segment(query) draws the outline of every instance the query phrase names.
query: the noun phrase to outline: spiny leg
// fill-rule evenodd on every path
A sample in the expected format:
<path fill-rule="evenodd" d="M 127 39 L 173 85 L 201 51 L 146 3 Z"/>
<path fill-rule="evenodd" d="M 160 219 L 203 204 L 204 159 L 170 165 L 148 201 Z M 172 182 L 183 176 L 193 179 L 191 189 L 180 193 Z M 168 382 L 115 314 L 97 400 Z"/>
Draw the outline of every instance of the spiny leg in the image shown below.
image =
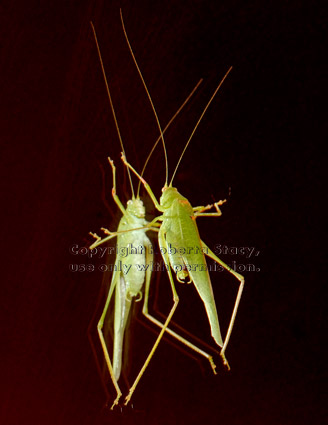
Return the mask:
<path fill-rule="evenodd" d="M 88 326 L 87 333 L 89 341 L 92 351 L 96 365 L 96 366 L 104 391 L 106 395 L 106 404 L 105 404 L 107 407 L 108 402 L 111 398 L 111 396 L 109 392 L 105 381 L 103 376 L 103 372 L 97 353 L 95 344 L 92 337 L 92 332 L 94 328 L 94 322 L 98 312 L 98 307 L 103 298 L 103 291 L 100 291 L 97 302 L 97 308 L 96 308 Z"/>
<path fill-rule="evenodd" d="M 125 215 L 126 210 L 125 209 L 118 196 L 117 197 L 116 188 L 116 168 L 114 164 L 114 162 L 109 156 L 108 159 L 109 163 L 111 166 L 112 170 L 113 180 L 112 195 L 114 200 L 120 209 L 123 215 Z"/>
<path fill-rule="evenodd" d="M 168 271 L 169 278 L 171 286 L 173 297 L 174 302 L 169 314 L 150 352 L 146 360 L 129 391 L 129 393 L 125 400 L 125 406 L 129 402 L 136 387 L 138 383 L 149 363 L 164 333 L 167 329 L 169 323 L 175 311 L 179 301 L 179 298 L 176 291 L 173 278 L 169 264 L 169 259 L 168 255 L 163 253 L 163 258 Z M 164 247 L 165 243 L 165 239 L 161 231 L 159 233 L 159 243 L 160 247 Z"/>
<path fill-rule="evenodd" d="M 105 234 L 109 235 L 109 236 L 102 238 L 95 233 L 90 232 L 88 233 L 92 236 L 97 240 L 88 248 L 91 250 L 117 236 L 121 235 L 121 234 L 145 229 L 146 230 L 150 230 L 158 232 L 158 227 L 154 227 L 152 226 L 156 226 L 155 219 L 151 222 L 144 226 L 131 229 L 124 230 L 115 232 L 112 232 L 107 229 L 102 227 L 101 229 Z"/>
<path fill-rule="evenodd" d="M 206 206 L 202 206 L 194 207 L 193 209 L 196 217 L 201 216 L 221 216 L 222 214 L 221 210 L 220 210 L 219 206 L 223 205 L 226 201 L 227 200 L 221 200 L 213 204 L 210 204 Z M 212 208 L 214 207 L 215 208 L 217 212 L 215 213 L 204 213 L 202 212 Z"/>
<path fill-rule="evenodd" d="M 168 327 L 167 327 L 165 331 L 166 332 L 183 344 L 200 355 L 206 358 L 209 362 L 211 367 L 214 374 L 217 374 L 216 370 L 216 366 L 212 356 L 208 353 L 195 345 Z M 149 283 L 151 282 L 146 282 L 145 293 L 143 308 L 143 314 L 153 323 L 162 329 L 165 325 L 160 321 L 148 313 L 149 288 Z"/>
<path fill-rule="evenodd" d="M 103 312 L 97 326 L 98 333 L 105 359 L 111 379 L 115 388 L 117 395 L 111 407 L 112 410 L 116 404 L 117 405 L 122 393 L 115 377 L 113 369 L 103 333 L 103 326 L 104 322 L 108 309 L 112 295 L 114 289 L 117 284 L 116 279 L 120 278 L 119 277 L 119 271 L 114 271 L 111 284 L 105 305 Z"/>
<path fill-rule="evenodd" d="M 124 152 L 121 153 L 121 158 L 123 162 L 139 179 L 141 181 L 152 200 L 157 210 L 161 212 L 164 212 L 163 208 L 161 206 L 157 200 L 149 185 L 141 175 L 128 163 L 124 154 Z"/>
<path fill-rule="evenodd" d="M 224 364 L 230 369 L 229 364 L 225 356 L 225 352 L 231 335 L 239 305 L 244 285 L 244 277 L 235 271 L 216 256 L 207 246 L 202 240 L 201 242 L 203 249 L 207 256 L 208 256 L 219 264 L 237 278 L 240 282 L 238 291 L 233 310 L 228 329 L 222 348 L 220 354 L 222 358 Z"/>
<path fill-rule="evenodd" d="M 109 236 L 102 238 L 95 233 L 90 232 L 88 233 L 96 239 L 96 241 L 88 248 L 91 250 L 104 243 L 113 238 L 117 236 L 119 232 L 111 232 L 106 229 L 102 228 L 103 232 L 104 230 L 106 234 L 109 234 Z"/>

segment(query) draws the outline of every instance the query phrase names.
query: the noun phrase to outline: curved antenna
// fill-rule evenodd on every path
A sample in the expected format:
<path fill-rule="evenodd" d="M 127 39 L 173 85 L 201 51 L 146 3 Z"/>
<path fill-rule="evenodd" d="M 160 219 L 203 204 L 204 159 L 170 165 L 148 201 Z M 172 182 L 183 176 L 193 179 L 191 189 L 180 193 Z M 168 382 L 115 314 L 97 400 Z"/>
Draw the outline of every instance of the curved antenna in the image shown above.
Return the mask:
<path fill-rule="evenodd" d="M 125 156 L 125 151 L 118 123 L 116 116 L 115 111 L 110 92 L 106 74 L 104 66 L 100 49 L 95 29 L 92 21 L 90 21 L 96 45 L 99 58 L 103 75 L 105 83 L 107 93 L 115 124 L 120 143 L 122 150 Z M 131 189 L 132 193 L 132 199 L 135 199 L 134 190 L 132 182 L 131 174 L 129 169 L 127 169 Z"/>
<path fill-rule="evenodd" d="M 200 79 L 192 91 L 188 96 L 180 107 L 169 121 L 163 130 L 163 135 L 165 132 L 181 111 L 183 108 L 188 102 L 201 83 L 202 83 L 203 79 Z M 145 162 L 141 173 L 141 177 L 142 177 L 145 171 L 147 165 L 150 159 L 150 158 L 159 142 L 161 141 L 161 134 L 157 139 L 152 148 Z M 139 198 L 139 194 L 141 185 L 141 181 L 139 179 L 137 195 Z"/>
<path fill-rule="evenodd" d="M 171 187 L 174 178 L 181 161 L 186 150 L 195 132 L 203 117 L 212 101 L 220 88 L 228 75 L 232 69 L 232 65 L 226 73 L 220 82 L 210 99 L 204 109 L 193 130 L 185 146 L 181 155 L 180 156 L 179 160 L 175 169 L 169 185 Z"/>
<path fill-rule="evenodd" d="M 129 49 L 134 62 L 145 89 L 153 111 L 155 116 L 158 127 L 160 132 L 160 136 L 162 141 L 165 159 L 166 169 L 165 186 L 167 186 L 168 176 L 168 162 L 167 155 L 164 138 L 163 133 L 153 102 L 146 84 L 140 69 L 137 62 L 130 43 L 126 32 L 123 19 L 122 11 L 120 8 L 120 14 L 122 25 L 123 30 Z"/>

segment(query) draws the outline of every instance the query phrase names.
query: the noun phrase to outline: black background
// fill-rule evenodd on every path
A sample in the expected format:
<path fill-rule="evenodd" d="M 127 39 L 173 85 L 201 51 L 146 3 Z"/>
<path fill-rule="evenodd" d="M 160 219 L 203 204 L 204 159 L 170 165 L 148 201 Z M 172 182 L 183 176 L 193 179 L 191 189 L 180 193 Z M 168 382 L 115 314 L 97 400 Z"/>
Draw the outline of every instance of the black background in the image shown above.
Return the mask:
<path fill-rule="evenodd" d="M 3 190 L 1 309 L 1 422 L 7 424 L 90 424 L 115 423 L 180 424 L 292 424 L 323 423 L 323 390 L 324 362 L 319 358 L 324 348 L 323 256 L 318 240 L 323 231 L 318 210 L 323 191 L 320 157 L 320 112 L 318 96 L 324 87 L 320 64 L 322 19 L 320 13 L 305 2 L 171 1 L 88 1 L 6 2 L 1 5 L 2 186 Z M 91 263 L 97 268 L 103 261 L 70 254 L 71 245 L 89 246 L 88 232 L 118 225 L 117 208 L 110 197 L 111 171 L 105 160 L 109 154 L 118 166 L 119 194 L 124 203 L 130 195 L 120 158 L 120 149 L 110 111 L 89 21 L 95 24 L 128 158 L 139 171 L 158 134 L 155 119 L 124 40 L 118 10 L 122 7 L 126 28 L 161 121 L 165 125 L 201 77 L 205 81 L 165 135 L 171 174 L 185 143 L 206 102 L 230 65 L 234 68 L 206 114 L 185 155 L 174 183 L 193 205 L 203 205 L 231 195 L 221 217 L 198 220 L 202 238 L 212 248 L 219 244 L 231 247 L 255 247 L 258 256 L 247 259 L 240 255 L 219 255 L 227 263 L 254 264 L 259 271 L 245 272 L 246 284 L 227 355 L 233 370 L 225 372 L 217 355 L 218 375 L 213 377 L 206 362 L 199 361 L 166 340 L 161 343 L 133 397 L 133 408 L 111 412 L 103 406 L 106 400 L 87 336 L 87 329 L 96 307 L 102 278 L 101 272 L 69 272 L 69 263 Z M 178 285 L 180 303 L 174 320 L 214 348 L 202 303 L 191 286 Z M 222 328 L 226 329 L 238 285 L 225 274 L 211 274 Z M 139 326 L 133 344 L 132 379 L 155 338 L 152 327 Z M 157 197 L 164 182 L 164 163 L 162 151 L 157 149 L 145 174 Z M 166 314 L 172 302 L 167 278 L 161 277 L 162 298 L 159 310 Z M 104 170 L 109 212 L 102 201 L 102 178 L 99 162 Z M 145 196 L 150 217 L 157 213 Z M 100 355 L 95 330 L 96 320 L 92 329 L 97 351 Z"/>

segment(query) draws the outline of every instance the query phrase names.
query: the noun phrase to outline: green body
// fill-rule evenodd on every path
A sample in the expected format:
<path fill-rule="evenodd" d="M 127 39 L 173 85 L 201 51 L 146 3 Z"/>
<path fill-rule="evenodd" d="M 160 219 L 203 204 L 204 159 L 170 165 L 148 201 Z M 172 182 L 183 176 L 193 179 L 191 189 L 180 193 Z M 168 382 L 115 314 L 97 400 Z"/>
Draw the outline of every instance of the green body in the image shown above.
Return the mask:
<path fill-rule="evenodd" d="M 118 382 L 121 373 L 123 345 L 125 331 L 133 299 L 141 300 L 142 296 L 142 291 L 145 283 L 147 292 L 149 289 L 151 274 L 151 269 L 149 265 L 153 258 L 151 242 L 145 233 L 150 230 L 158 230 L 155 228 L 151 228 L 145 218 L 145 210 L 142 200 L 134 198 L 129 200 L 125 209 L 116 193 L 116 173 L 113 161 L 109 158 L 113 173 L 113 187 L 112 194 L 115 201 L 123 214 L 116 232 L 111 232 L 103 227 L 102 229 L 108 236 L 102 238 L 95 234 L 90 233 L 97 240 L 89 248 L 93 249 L 114 237 L 117 237 L 117 254 L 113 273 L 105 305 L 101 316 L 97 326 L 100 341 L 109 373 L 117 393 L 116 398 L 113 403 L 112 408 L 117 404 L 122 394 Z M 113 357 L 112 362 L 108 353 L 107 344 L 103 332 L 104 323 L 114 290 L 115 290 L 115 301 L 113 310 L 114 320 L 113 353 Z"/>
<path fill-rule="evenodd" d="M 141 293 L 146 277 L 146 252 L 151 256 L 151 242 L 147 236 L 145 227 L 148 223 L 145 219 L 145 210 L 142 201 L 138 199 L 134 199 L 129 201 L 124 215 L 121 219 L 118 227 L 117 244 L 117 254 L 114 273 L 112 277 L 111 286 L 115 287 L 114 335 L 113 348 L 113 368 L 115 379 L 119 379 L 121 370 L 123 343 L 126 325 L 130 310 L 132 299 L 135 297 L 141 298 Z M 141 230 L 130 230 L 136 228 Z"/>
<path fill-rule="evenodd" d="M 160 336 L 166 331 L 171 333 L 168 324 L 177 306 L 179 299 L 176 291 L 171 269 L 175 272 L 177 280 L 181 282 L 187 280 L 193 282 L 204 304 L 210 325 L 212 335 L 217 345 L 221 347 L 220 355 L 226 367 L 230 369 L 225 353 L 232 331 L 242 293 L 244 285 L 244 277 L 232 269 L 215 255 L 200 238 L 196 221 L 196 217 L 215 216 L 221 216 L 220 206 L 226 201 L 218 201 L 212 205 L 192 207 L 189 201 L 179 193 L 177 189 L 169 185 L 165 184 L 162 190 L 162 195 L 158 201 L 149 185 L 126 160 L 124 154 L 122 154 L 123 163 L 140 179 L 156 207 L 162 214 L 153 220 L 152 225 L 158 221 L 162 222 L 159 231 L 158 240 L 166 267 L 172 290 L 174 304 L 162 329 Z M 204 253 L 213 260 L 233 275 L 239 280 L 239 288 L 228 329 L 224 341 L 222 341 L 215 301 Z M 174 335 L 181 341 L 197 352 L 208 358 L 215 374 L 215 366 L 209 355 L 187 341 Z M 206 212 L 214 207 L 217 212 Z"/>
<path fill-rule="evenodd" d="M 176 188 L 166 186 L 160 199 L 160 205 L 163 212 L 162 218 L 163 222 L 159 232 L 159 240 L 165 243 L 164 247 L 168 249 L 168 254 L 170 265 L 176 274 L 178 281 L 186 279 L 189 275 L 189 280 L 193 282 L 204 304 L 210 324 L 212 337 L 221 348 L 223 346 L 214 297 L 201 240 L 199 234 L 194 211 L 189 201 L 178 192 Z"/>

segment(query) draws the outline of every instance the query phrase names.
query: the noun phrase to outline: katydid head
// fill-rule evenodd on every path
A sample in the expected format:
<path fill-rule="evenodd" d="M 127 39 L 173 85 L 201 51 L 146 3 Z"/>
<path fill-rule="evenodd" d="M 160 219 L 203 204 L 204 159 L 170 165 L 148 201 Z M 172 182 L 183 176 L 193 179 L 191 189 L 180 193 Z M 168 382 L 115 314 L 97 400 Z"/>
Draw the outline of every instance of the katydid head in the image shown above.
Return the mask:
<path fill-rule="evenodd" d="M 128 201 L 127 204 L 127 213 L 139 218 L 145 218 L 145 208 L 143 203 L 141 199 L 137 198 L 135 198 L 133 199 Z"/>
<path fill-rule="evenodd" d="M 162 189 L 162 194 L 160 198 L 160 204 L 163 208 L 167 209 L 170 208 L 178 192 L 177 189 L 170 186 L 167 186 L 166 183 Z"/>
<path fill-rule="evenodd" d="M 160 205 L 165 209 L 169 209 L 172 205 L 175 200 L 179 200 L 179 202 L 186 203 L 190 204 L 189 203 L 187 199 L 181 195 L 177 189 L 177 188 L 170 186 L 165 185 L 162 189 L 162 194 L 160 198 Z"/>

